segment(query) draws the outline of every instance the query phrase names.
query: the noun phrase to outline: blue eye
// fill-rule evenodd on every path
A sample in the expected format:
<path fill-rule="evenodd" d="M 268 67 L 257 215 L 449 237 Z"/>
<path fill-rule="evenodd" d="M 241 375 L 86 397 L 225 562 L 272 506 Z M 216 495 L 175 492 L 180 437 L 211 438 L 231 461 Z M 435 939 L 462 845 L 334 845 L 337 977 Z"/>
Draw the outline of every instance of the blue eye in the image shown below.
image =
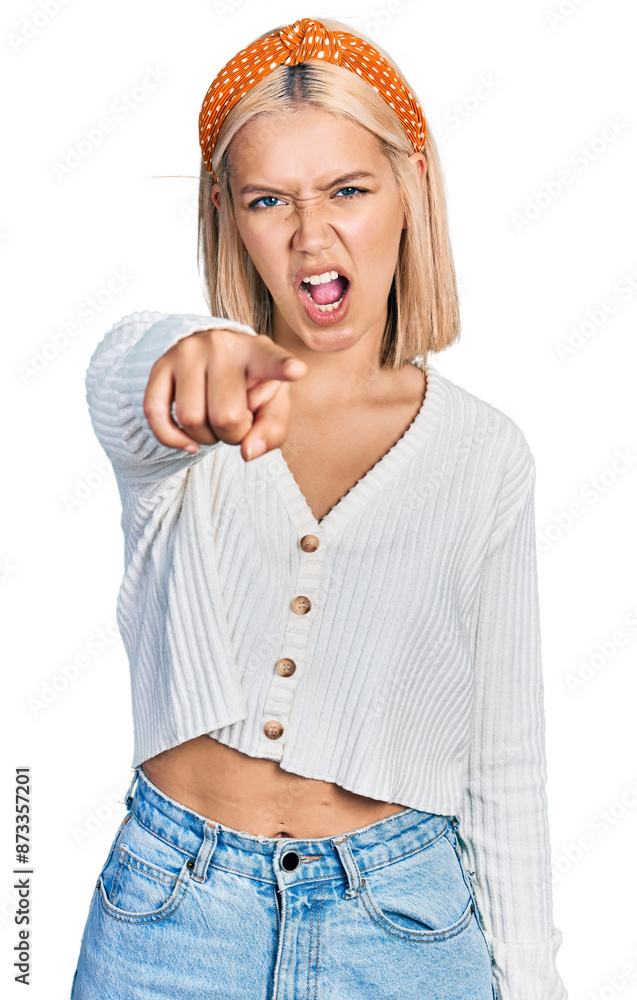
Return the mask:
<path fill-rule="evenodd" d="M 259 202 L 268 201 L 276 201 L 280 200 L 273 196 L 263 196 L 249 204 L 249 208 L 263 207 L 266 208 L 272 207 L 271 205 L 263 206 L 259 206 Z"/>
<path fill-rule="evenodd" d="M 251 201 L 248 207 L 258 211 L 269 208 L 275 208 L 278 201 L 281 205 L 285 204 L 281 198 L 277 198 L 272 194 L 264 194 L 260 198 L 256 198 L 255 201 Z M 348 186 L 339 189 L 335 194 L 341 199 L 359 198 L 363 195 L 368 193 L 366 188 L 361 188 Z M 343 191 L 352 192 L 348 194 L 340 194 Z"/>
<path fill-rule="evenodd" d="M 352 195 L 344 195 L 343 197 L 347 199 L 352 198 L 358 197 L 362 194 L 367 192 L 367 189 L 358 188 L 349 186 L 339 189 L 341 191 L 355 191 L 360 193 Z"/>

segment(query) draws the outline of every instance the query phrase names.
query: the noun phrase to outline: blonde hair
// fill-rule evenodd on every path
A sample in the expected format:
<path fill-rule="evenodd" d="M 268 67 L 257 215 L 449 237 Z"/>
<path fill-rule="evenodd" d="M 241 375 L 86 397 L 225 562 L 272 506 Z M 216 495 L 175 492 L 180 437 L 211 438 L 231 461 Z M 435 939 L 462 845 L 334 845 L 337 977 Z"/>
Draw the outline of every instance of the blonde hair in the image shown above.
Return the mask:
<path fill-rule="evenodd" d="M 237 132 L 257 115 L 297 114 L 308 104 L 362 125 L 376 136 L 391 165 L 405 211 L 408 227 L 402 231 L 395 274 L 388 298 L 387 319 L 379 359 L 380 368 L 398 368 L 419 355 L 442 351 L 460 336 L 458 293 L 447 222 L 446 202 L 438 152 L 428 127 L 424 152 L 428 167 L 422 186 L 408 157 L 414 152 L 398 116 L 369 84 L 345 67 L 312 59 L 297 65 L 280 65 L 246 93 L 228 113 L 218 138 L 211 164 L 220 186 L 220 212 L 210 199 L 213 180 L 202 159 L 200 169 L 197 261 L 203 263 L 208 306 L 212 315 L 231 318 L 247 324 L 261 334 L 272 335 L 272 296 L 245 250 L 236 223 L 230 184 L 230 145 Z M 319 18 L 328 30 L 347 31 L 369 41 L 364 34 L 336 20 Z M 401 70 L 385 51 L 373 42 L 376 47 L 408 84 Z M 266 119 L 262 127 L 274 133 L 277 125 Z"/>

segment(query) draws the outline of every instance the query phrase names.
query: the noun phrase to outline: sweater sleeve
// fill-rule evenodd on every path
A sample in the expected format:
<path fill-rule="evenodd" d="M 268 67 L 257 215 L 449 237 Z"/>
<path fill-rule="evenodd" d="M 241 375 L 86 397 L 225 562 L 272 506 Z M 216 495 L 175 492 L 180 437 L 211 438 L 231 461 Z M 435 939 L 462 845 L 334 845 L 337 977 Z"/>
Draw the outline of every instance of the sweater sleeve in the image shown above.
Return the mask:
<path fill-rule="evenodd" d="M 553 924 L 549 833 L 545 784 L 547 777 L 544 740 L 544 719 L 534 505 L 535 463 L 527 442 L 523 438 L 502 485 L 497 515 L 482 568 L 474 616 L 473 645 L 475 700 L 468 778 L 456 833 L 473 881 L 478 912 L 490 953 L 497 1000 L 563 1000 L 568 995 L 556 967 L 556 957 L 563 935 Z"/>
<path fill-rule="evenodd" d="M 201 444 L 196 454 L 162 444 L 154 435 L 143 412 L 143 401 L 152 366 L 169 348 L 185 337 L 197 331 L 220 327 L 225 327 L 257 336 L 250 326 L 226 318 L 191 314 L 168 314 L 146 311 L 130 314 L 115 323 L 97 346 L 90 360 L 85 379 L 86 396 L 90 417 L 95 433 L 111 462 L 117 477 L 128 484 L 153 484 L 181 472 L 198 462 L 221 442 L 208 445 Z"/>

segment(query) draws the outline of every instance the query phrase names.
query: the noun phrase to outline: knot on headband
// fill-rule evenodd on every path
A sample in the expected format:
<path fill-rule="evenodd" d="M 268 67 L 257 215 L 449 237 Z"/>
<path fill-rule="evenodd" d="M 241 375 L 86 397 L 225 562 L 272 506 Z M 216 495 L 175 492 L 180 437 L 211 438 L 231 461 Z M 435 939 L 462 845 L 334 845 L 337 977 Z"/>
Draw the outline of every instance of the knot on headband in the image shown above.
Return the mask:
<path fill-rule="evenodd" d="M 295 65 L 314 58 L 323 58 L 330 62 L 339 63 L 341 59 L 341 48 L 336 34 L 332 35 L 322 23 L 308 18 L 303 18 L 280 30 L 279 35 L 279 40 L 288 50 L 291 57 L 284 62 Z"/>
<path fill-rule="evenodd" d="M 321 22 L 308 18 L 303 18 L 262 38 L 240 51 L 225 65 L 212 82 L 204 98 L 199 117 L 199 140 L 206 169 L 212 174 L 212 157 L 218 136 L 226 116 L 233 106 L 258 82 L 281 64 L 296 65 L 311 59 L 321 60 L 340 65 L 358 75 L 377 91 L 398 116 L 414 150 L 422 152 L 425 146 L 426 124 L 420 105 L 391 65 L 373 45 L 349 32 L 330 32 Z"/>

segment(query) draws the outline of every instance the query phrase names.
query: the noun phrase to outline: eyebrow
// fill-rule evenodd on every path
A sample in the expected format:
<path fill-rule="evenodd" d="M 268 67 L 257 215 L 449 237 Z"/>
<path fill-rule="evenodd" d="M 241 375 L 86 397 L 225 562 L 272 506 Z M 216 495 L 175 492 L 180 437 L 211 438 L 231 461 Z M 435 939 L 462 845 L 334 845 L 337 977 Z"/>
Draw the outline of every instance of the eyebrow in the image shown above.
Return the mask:
<path fill-rule="evenodd" d="M 364 171 L 355 171 L 340 176 L 336 178 L 323 187 L 319 186 L 319 190 L 325 191 L 337 184 L 343 184 L 350 181 L 374 177 L 374 174 Z M 274 187 L 263 185 L 248 184 L 241 188 L 239 194 L 243 194 L 252 192 L 267 191 L 275 192 L 277 194 L 286 195 L 286 192 Z"/>

